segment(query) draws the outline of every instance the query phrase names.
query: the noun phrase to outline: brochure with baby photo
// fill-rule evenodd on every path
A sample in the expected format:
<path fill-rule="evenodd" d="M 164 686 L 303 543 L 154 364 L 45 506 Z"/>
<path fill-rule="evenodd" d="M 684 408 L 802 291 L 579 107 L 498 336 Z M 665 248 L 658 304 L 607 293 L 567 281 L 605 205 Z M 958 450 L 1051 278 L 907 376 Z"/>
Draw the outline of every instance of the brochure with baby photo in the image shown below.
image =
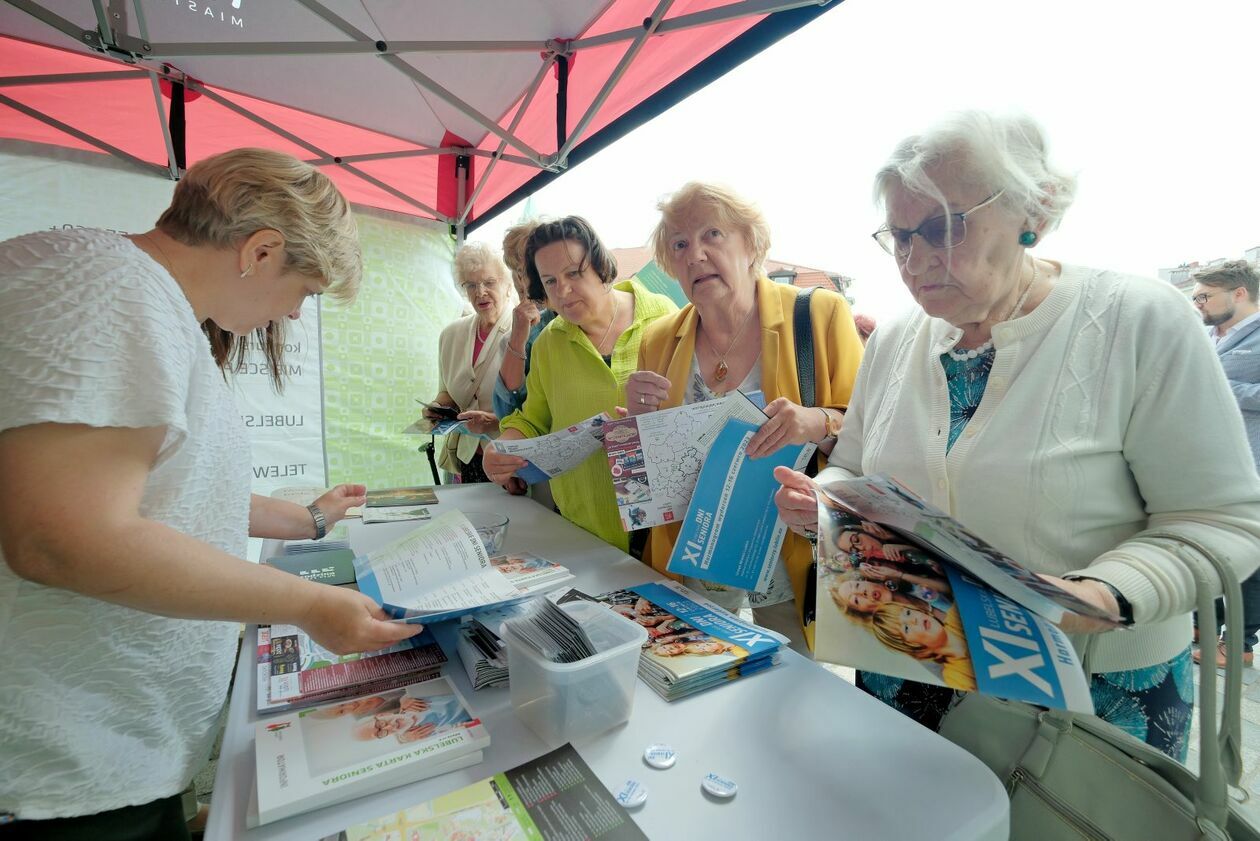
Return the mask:
<path fill-rule="evenodd" d="M 570 744 L 566 744 L 540 757 L 450 793 L 387 816 L 357 824 L 321 841 L 584 841 L 589 838 L 604 841 L 646 841 L 647 837 Z"/>
<path fill-rule="evenodd" d="M 257 825 L 267 823 L 478 763 L 491 737 L 449 680 L 442 677 L 387 692 L 377 693 L 260 721 L 255 732 L 257 796 Z"/>
<path fill-rule="evenodd" d="M 693 493 L 667 565 L 668 572 L 759 593 L 767 593 L 779 563 L 779 554 L 787 530 L 772 499 L 779 485 L 772 472 L 780 465 L 800 470 L 814 454 L 815 444 L 783 446 L 769 456 L 753 459 L 747 457 L 747 447 L 760 426 L 732 418 L 727 420 L 710 448 Z"/>
<path fill-rule="evenodd" d="M 608 461 L 623 529 L 627 532 L 680 521 L 685 513 L 711 446 L 728 419 L 735 418 L 759 426 L 767 420 L 761 409 L 764 405 L 759 391 L 749 396 L 737 391 L 722 398 L 660 410 L 612 421 L 605 425 L 603 445 Z"/>
<path fill-rule="evenodd" d="M 676 581 L 660 581 L 610 592 L 597 598 L 610 608 L 646 628 L 648 633 L 639 662 L 639 676 L 660 695 L 670 701 L 759 672 L 779 662 L 780 650 L 788 641 L 778 634 L 740 619 Z M 560 599 L 586 598 L 576 591 L 571 591 Z"/>
<path fill-rule="evenodd" d="M 839 504 L 832 496 L 835 482 L 820 488 L 814 658 L 886 675 L 1050 707 L 1088 713 L 1094 712 L 1088 682 L 1073 646 L 1056 625 L 989 587 L 897 529 L 860 516 Z"/>
<path fill-rule="evenodd" d="M 426 624 L 453 619 L 489 607 L 510 604 L 563 584 L 571 578 L 566 568 L 525 553 L 488 557 L 482 539 L 473 525 L 461 512 L 451 511 L 368 554 L 353 559 L 359 590 L 377 602 L 394 621 Z"/>
<path fill-rule="evenodd" d="M 562 474 L 577 467 L 592 455 L 600 451 L 604 425 L 613 419 L 608 413 L 602 413 L 552 433 L 536 437 L 516 440 L 496 440 L 492 446 L 499 452 L 524 459 L 529 463 L 516 471 L 516 475 L 528 484 L 535 484 Z"/>

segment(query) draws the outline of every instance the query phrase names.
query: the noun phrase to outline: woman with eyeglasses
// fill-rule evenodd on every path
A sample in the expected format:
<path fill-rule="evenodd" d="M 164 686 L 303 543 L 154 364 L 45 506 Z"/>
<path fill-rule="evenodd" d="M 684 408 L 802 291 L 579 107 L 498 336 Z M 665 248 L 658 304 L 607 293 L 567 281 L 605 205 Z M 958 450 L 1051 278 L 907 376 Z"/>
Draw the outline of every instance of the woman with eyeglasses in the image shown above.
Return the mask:
<path fill-rule="evenodd" d="M 1185 757 L 1192 705 L 1191 618 L 1197 588 L 1177 542 L 1143 535 L 1153 528 L 1191 538 L 1237 564 L 1240 579 L 1253 570 L 1260 533 L 1260 486 L 1234 398 L 1191 309 L 1170 284 L 1043 258 L 1034 248 L 1060 223 L 1074 196 L 1075 180 L 1049 163 L 1042 128 L 1026 117 L 965 112 L 900 143 L 875 179 L 875 193 L 887 216 L 875 239 L 888 251 L 919 307 L 872 335 L 845 422 L 820 481 L 886 472 L 1008 555 L 1075 595 L 1122 618 L 1131 631 L 1102 633 L 1091 644 L 1092 695 L 1101 716 L 1178 759 Z M 859 686 L 935 728 L 953 696 L 947 689 L 860 672 Z M 781 468 L 777 501 L 783 519 L 795 529 L 815 529 L 818 508 L 809 479 Z M 1100 630 L 1078 617 L 1062 624 L 1070 634 Z"/>
<path fill-rule="evenodd" d="M 482 464 L 481 435 L 493 437 L 499 432 L 498 420 L 493 410 L 493 396 L 512 323 L 513 303 L 507 268 L 500 256 L 485 243 L 467 243 L 455 254 L 454 281 L 475 311 L 448 325 L 439 335 L 439 393 L 424 411 L 425 418 L 431 421 L 453 418 L 461 419 L 471 434 L 448 433 L 439 457 L 439 467 L 458 476 L 461 482 L 488 482 Z"/>

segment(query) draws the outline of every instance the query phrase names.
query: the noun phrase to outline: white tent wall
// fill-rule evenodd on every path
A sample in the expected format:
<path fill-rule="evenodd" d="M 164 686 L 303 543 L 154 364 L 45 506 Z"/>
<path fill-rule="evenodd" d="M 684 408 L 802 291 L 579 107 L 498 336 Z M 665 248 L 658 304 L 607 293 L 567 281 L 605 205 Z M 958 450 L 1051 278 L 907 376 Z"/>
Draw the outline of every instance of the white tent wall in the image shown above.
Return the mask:
<path fill-rule="evenodd" d="M 413 397 L 429 398 L 437 392 L 437 341 L 439 329 L 462 312 L 463 300 L 451 281 L 452 240 L 445 225 L 356 207 L 365 258 L 365 279 L 359 299 L 350 307 L 322 306 L 317 299 L 308 299 L 299 322 L 287 324 L 284 392 L 275 394 L 263 355 L 252 350 L 245 369 L 231 377 L 252 443 L 253 492 L 266 494 L 278 487 L 352 481 L 378 486 L 430 482 L 427 462 L 415 451 L 420 439 L 399 433 L 420 414 Z M 0 182 L 5 185 L 5 200 L 0 206 L 0 240 L 39 230 L 92 226 L 127 233 L 149 230 L 169 202 L 175 183 L 97 154 L 14 141 L 0 142 Z"/>

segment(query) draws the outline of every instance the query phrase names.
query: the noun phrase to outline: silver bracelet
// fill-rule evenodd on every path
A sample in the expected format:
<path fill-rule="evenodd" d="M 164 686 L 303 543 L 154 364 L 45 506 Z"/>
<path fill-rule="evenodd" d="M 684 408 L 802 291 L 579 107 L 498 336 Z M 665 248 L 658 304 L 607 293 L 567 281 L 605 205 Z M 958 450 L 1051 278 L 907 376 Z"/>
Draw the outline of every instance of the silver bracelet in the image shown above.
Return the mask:
<path fill-rule="evenodd" d="M 327 534 L 326 521 L 324 514 L 314 503 L 306 506 L 313 519 L 316 531 L 315 538 L 317 540 L 324 538 Z"/>

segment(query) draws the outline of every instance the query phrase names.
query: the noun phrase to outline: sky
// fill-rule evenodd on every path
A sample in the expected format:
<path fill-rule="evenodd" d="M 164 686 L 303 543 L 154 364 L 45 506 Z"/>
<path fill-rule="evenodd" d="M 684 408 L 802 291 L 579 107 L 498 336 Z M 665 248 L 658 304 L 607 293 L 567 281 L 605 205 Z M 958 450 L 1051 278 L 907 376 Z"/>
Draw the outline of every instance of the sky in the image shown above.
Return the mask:
<path fill-rule="evenodd" d="M 1037 247 L 1040 257 L 1151 276 L 1184 262 L 1241 257 L 1244 249 L 1260 245 L 1260 73 L 1254 44 L 1260 32 L 1260 2 L 1249 0 L 848 0 L 534 193 L 533 210 L 542 215 L 586 215 L 609 247 L 643 246 L 658 217 L 656 203 L 688 180 L 721 181 L 759 204 L 773 228 L 772 258 L 852 276 L 855 310 L 883 318 L 913 304 L 890 259 L 869 236 L 884 220 L 871 198 L 871 178 L 897 142 L 956 109 L 1022 110 L 1041 122 L 1049 136 L 1051 160 L 1079 177 L 1078 197 L 1059 228 Z M 523 214 L 519 204 L 474 231 L 469 239 L 495 242 Z"/>

